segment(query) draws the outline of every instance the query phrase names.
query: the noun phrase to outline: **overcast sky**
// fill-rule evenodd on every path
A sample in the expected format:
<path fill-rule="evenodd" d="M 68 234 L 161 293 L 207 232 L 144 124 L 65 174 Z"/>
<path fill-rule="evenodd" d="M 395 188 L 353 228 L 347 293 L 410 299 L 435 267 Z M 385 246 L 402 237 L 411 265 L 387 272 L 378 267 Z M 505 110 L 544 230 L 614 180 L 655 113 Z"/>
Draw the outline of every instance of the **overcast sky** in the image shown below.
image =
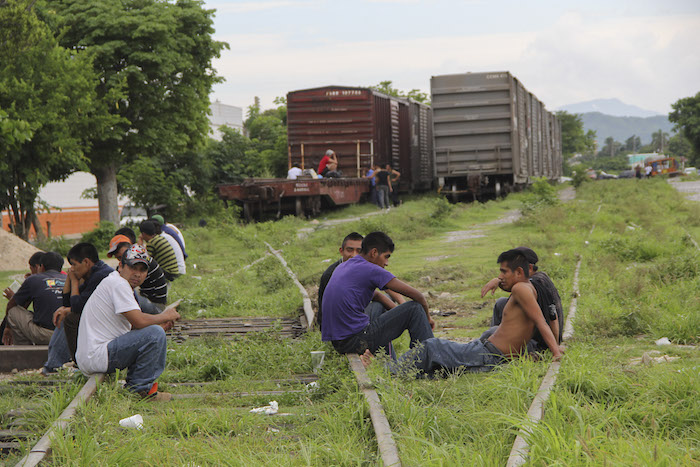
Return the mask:
<path fill-rule="evenodd" d="M 216 9 L 215 38 L 231 45 L 213 65 L 227 81 L 215 86 L 212 99 L 245 108 L 252 104 L 254 96 L 260 96 L 263 108 L 273 107 L 272 100 L 293 90 L 329 85 L 368 86 L 390 79 L 399 90 L 419 89 L 429 94 L 430 76 L 443 74 L 488 71 L 510 71 L 551 110 L 567 104 L 602 98 L 617 98 L 626 103 L 666 114 L 675 100 L 700 92 L 700 0 L 621 1 L 613 0 L 562 1 L 437 0 L 271 1 L 205 1 L 206 8 Z"/>

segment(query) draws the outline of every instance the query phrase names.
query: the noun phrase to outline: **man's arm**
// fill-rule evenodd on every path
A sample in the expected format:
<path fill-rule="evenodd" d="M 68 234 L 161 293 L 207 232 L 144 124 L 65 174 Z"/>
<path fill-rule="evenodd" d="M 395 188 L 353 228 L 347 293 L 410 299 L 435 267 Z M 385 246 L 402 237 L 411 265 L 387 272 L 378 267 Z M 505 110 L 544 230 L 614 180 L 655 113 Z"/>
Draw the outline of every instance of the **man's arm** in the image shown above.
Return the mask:
<path fill-rule="evenodd" d="M 405 297 L 402 295 L 395 292 L 391 290 L 386 290 L 387 293 L 395 303 L 399 305 L 405 303 L 406 301 Z"/>
<path fill-rule="evenodd" d="M 144 313 L 139 309 L 131 310 L 123 313 L 123 315 L 131 324 L 133 329 L 141 329 L 151 325 L 160 325 L 168 329 L 173 326 L 171 325 L 180 318 L 180 315 L 175 308 L 166 308 L 166 310 L 159 314 L 153 315 Z"/>
<path fill-rule="evenodd" d="M 428 304 L 421 292 L 396 278 L 394 278 L 386 284 L 385 288 L 392 290 L 400 294 L 410 298 L 417 302 L 423 307 L 431 327 L 434 329 L 435 323 L 430 315 Z"/>
<path fill-rule="evenodd" d="M 393 301 L 389 299 L 386 295 L 378 290 L 375 290 L 372 300 L 381 303 L 386 310 L 389 310 L 395 307 L 396 305 Z"/>
<path fill-rule="evenodd" d="M 482 298 L 490 291 L 494 296 L 495 292 L 495 291 L 498 287 L 500 282 L 498 278 L 495 278 L 490 280 L 487 284 L 482 287 L 481 292 L 481 296 Z"/>
<path fill-rule="evenodd" d="M 526 283 L 519 283 L 512 287 L 512 293 L 511 298 L 515 298 L 517 302 L 521 307 L 529 319 L 534 322 L 548 347 L 556 360 L 561 359 L 562 352 L 552 331 L 547 323 L 537 302 L 532 286 Z"/>

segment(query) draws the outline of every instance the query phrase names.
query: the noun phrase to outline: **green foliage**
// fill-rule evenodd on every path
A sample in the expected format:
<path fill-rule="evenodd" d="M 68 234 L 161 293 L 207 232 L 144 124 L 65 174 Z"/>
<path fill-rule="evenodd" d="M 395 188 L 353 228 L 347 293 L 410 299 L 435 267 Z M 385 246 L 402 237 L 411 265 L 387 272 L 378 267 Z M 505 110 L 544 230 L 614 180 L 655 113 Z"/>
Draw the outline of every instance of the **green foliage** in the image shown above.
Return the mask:
<path fill-rule="evenodd" d="M 694 153 L 694 163 L 697 163 L 700 158 L 700 91 L 694 96 L 680 99 L 672 105 L 672 111 L 669 115 L 669 120 L 675 124 L 674 128 L 682 133 L 692 146 Z"/>
<path fill-rule="evenodd" d="M 0 209 L 12 208 L 12 221 L 25 238 L 35 215 L 34 205 L 39 189 L 48 182 L 62 179 L 77 169 L 84 167 L 85 132 L 103 122 L 103 113 L 95 109 L 94 74 L 91 70 L 91 59 L 86 52 L 66 49 L 60 46 L 46 25 L 37 18 L 32 4 L 15 0 L 7 0 L 0 8 Z"/>
<path fill-rule="evenodd" d="M 677 158 L 684 157 L 689 161 L 695 164 L 699 162 L 698 160 L 694 158 L 693 148 L 689 140 L 681 133 L 676 133 L 668 140 L 668 154 Z"/>
<path fill-rule="evenodd" d="M 41 250 L 48 252 L 53 251 L 58 253 L 65 257 L 72 246 L 76 243 L 75 240 L 70 240 L 65 238 L 61 236 L 62 237 L 54 237 L 36 241 L 35 246 Z M 104 247 L 103 245 L 99 245 L 98 248 Z"/>
<path fill-rule="evenodd" d="M 150 211 L 157 206 L 166 205 L 164 211 L 169 218 L 175 212 L 182 199 L 183 195 L 175 182 L 176 173 L 166 174 L 155 158 L 140 157 L 127 166 L 123 166 L 119 173 L 119 182 L 122 188 L 122 193 L 130 198 L 133 203 Z"/>
<path fill-rule="evenodd" d="M 618 172 L 630 169 L 628 158 L 624 155 L 618 155 L 614 157 L 609 157 L 602 155 L 595 158 L 588 163 L 590 167 L 598 171 L 602 170 L 606 172 Z"/>
<path fill-rule="evenodd" d="M 116 228 L 111 222 L 105 221 L 101 221 L 96 228 L 82 235 L 81 242 L 87 242 L 93 244 L 99 251 L 107 248 L 111 239 L 114 235 Z"/>
<path fill-rule="evenodd" d="M 558 204 L 557 190 L 545 177 L 535 178 L 535 180 L 529 188 L 521 209 L 524 215 L 531 215 L 541 209 Z"/>
<path fill-rule="evenodd" d="M 97 93 L 101 108 L 109 112 L 114 119 L 109 127 L 86 134 L 93 147 L 88 155 L 90 168 L 97 177 L 100 188 L 114 183 L 109 174 L 116 174 L 120 166 L 130 164 L 140 157 L 176 154 L 201 147 L 208 133 L 209 94 L 213 85 L 221 80 L 211 63 L 227 45 L 213 40 L 213 10 L 206 10 L 201 2 L 194 0 L 171 2 L 156 0 L 101 1 L 83 0 L 47 0 L 44 14 L 47 22 L 51 24 L 63 45 L 74 50 L 87 50 L 93 60 L 93 68 L 98 78 L 91 83 Z"/>
<path fill-rule="evenodd" d="M 586 172 L 580 165 L 573 173 L 572 181 L 573 187 L 577 188 L 583 183 L 589 182 L 592 180 L 588 176 Z"/>
<path fill-rule="evenodd" d="M 369 88 L 387 95 L 396 97 L 409 98 L 425 104 L 430 105 L 429 95 L 417 89 L 413 89 L 407 92 L 402 91 L 393 87 L 393 83 L 390 79 L 386 81 L 382 81 L 377 85 L 369 86 Z"/>
<path fill-rule="evenodd" d="M 431 211 L 429 219 L 430 224 L 436 226 L 441 225 L 445 220 L 449 218 L 454 211 L 454 207 L 446 198 L 441 196 L 436 198 L 432 202 Z"/>
<path fill-rule="evenodd" d="M 604 157 L 612 159 L 619 155 L 623 147 L 622 143 L 615 141 L 613 137 L 607 137 L 603 146 L 598 153 L 598 157 Z"/>
<path fill-rule="evenodd" d="M 574 154 L 579 153 L 583 154 L 592 153 L 595 147 L 595 132 L 592 131 L 584 132 L 584 127 L 580 114 L 571 114 L 565 111 L 557 111 L 556 115 L 561 124 L 562 146 L 562 152 L 564 156 L 569 157 Z"/>

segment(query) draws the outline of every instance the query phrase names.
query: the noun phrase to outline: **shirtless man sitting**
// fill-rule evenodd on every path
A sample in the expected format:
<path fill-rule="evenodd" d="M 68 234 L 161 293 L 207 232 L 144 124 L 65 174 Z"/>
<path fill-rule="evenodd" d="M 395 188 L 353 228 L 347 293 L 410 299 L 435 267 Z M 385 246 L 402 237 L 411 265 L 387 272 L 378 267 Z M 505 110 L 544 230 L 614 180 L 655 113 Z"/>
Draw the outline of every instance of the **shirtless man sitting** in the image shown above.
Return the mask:
<path fill-rule="evenodd" d="M 526 352 L 528 342 L 532 337 L 536 329 L 541 333 L 555 360 L 561 359 L 562 352 L 537 303 L 537 295 L 535 289 L 529 281 L 529 265 L 527 259 L 516 249 L 501 253 L 497 261 L 500 265 L 499 281 L 502 289 L 512 293 L 504 309 L 501 324 L 487 339 L 480 339 L 464 344 L 436 338 L 425 340 L 423 344 L 408 351 L 395 364 L 389 363 L 393 373 L 405 372 L 415 367 L 430 377 L 440 370 L 450 372 L 462 369 L 472 372 L 490 371 L 497 365 Z M 362 359 L 366 364 L 371 355 L 366 352 Z"/>

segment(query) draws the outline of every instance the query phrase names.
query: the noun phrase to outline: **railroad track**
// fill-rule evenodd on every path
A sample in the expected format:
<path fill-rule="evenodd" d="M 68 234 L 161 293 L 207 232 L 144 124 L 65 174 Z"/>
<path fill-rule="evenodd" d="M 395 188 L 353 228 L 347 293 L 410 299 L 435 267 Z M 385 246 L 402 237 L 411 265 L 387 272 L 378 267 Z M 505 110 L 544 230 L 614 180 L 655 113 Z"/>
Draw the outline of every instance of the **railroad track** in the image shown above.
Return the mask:
<path fill-rule="evenodd" d="M 304 314 L 299 318 L 222 318 L 182 321 L 170 331 L 170 337 L 177 343 L 200 337 L 213 336 L 232 338 L 251 332 L 275 330 L 285 337 L 295 338 L 304 333 L 308 327 L 308 323 L 313 323 L 313 312 L 305 290 L 279 253 L 268 244 L 269 249 L 280 261 L 297 284 L 304 298 Z M 359 389 L 368 403 L 370 416 L 377 440 L 379 455 L 384 465 L 400 466 L 401 459 L 381 400 L 357 355 L 348 355 L 348 361 L 357 381 Z M 264 395 L 275 396 L 308 392 L 302 385 L 314 382 L 319 378 L 313 373 L 286 378 L 261 381 L 256 383 L 273 383 L 285 389 L 224 392 L 209 391 L 192 393 L 174 393 L 175 399 L 189 399 L 213 397 L 244 398 Z M 77 406 L 87 400 L 102 377 L 90 379 L 69 406 L 25 458 L 18 462 L 18 466 L 37 465 L 50 450 L 50 438 L 56 430 L 65 428 Z M 556 378 L 561 362 L 555 362 L 550 365 L 529 411 L 527 421 L 523 426 L 536 424 L 542 417 L 549 392 L 556 382 Z M 33 434 L 25 430 L 18 422 L 0 432 L 0 450 L 17 450 Z M 526 462 L 529 449 L 528 439 L 530 431 L 523 428 L 516 439 L 508 461 L 509 466 L 520 465 Z M 53 387 L 70 382 L 70 380 L 47 380 L 39 382 L 12 382 L 11 386 L 26 386 L 34 384 L 40 387 Z M 218 382 L 199 382 L 165 383 L 168 388 L 206 388 Z M 570 339 L 573 333 L 572 325 L 575 315 L 576 297 L 570 307 L 564 334 L 564 340 Z M 580 256 L 574 278 L 574 297 L 578 295 L 578 274 L 583 260 Z M 594 225 L 589 233 L 593 233 Z"/>

